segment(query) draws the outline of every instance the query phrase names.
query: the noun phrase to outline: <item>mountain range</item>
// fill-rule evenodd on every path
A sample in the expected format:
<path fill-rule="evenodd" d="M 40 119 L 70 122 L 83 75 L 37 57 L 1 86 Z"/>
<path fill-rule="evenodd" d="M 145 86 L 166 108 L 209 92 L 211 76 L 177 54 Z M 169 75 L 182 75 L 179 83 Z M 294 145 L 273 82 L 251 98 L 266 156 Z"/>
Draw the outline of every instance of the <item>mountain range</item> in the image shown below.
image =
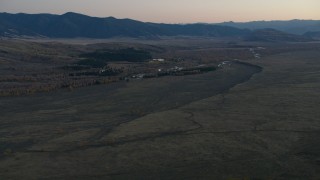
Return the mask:
<path fill-rule="evenodd" d="M 235 37 L 244 38 L 249 40 L 260 39 L 257 35 L 261 35 L 261 32 L 257 34 L 254 28 L 250 27 L 238 27 L 237 23 L 205 24 L 166 24 L 158 23 L 142 22 L 130 19 L 118 19 L 111 17 L 104 18 L 92 17 L 81 14 L 70 12 L 61 15 L 47 14 L 28 14 L 20 13 L 16 14 L 4 13 L 0 13 L 0 36 L 9 37 L 24 37 L 28 36 L 37 37 L 60 38 L 75 38 L 79 37 L 88 38 L 101 38 L 124 37 L 130 37 L 137 38 L 141 37 L 148 38 L 155 38 L 161 36 L 191 36 L 214 37 Z M 290 41 L 311 40 L 316 31 L 314 32 L 306 32 L 308 36 L 295 35 L 293 34 L 287 35 L 286 32 L 273 31 L 272 35 L 273 37 L 282 36 L 286 36 L 285 40 Z M 273 40 L 271 41 L 278 40 L 273 38 L 269 39 L 264 37 L 266 41 Z M 266 33 L 270 35 L 270 30 Z M 275 36 L 275 32 L 280 34 Z M 313 24 L 309 26 L 315 26 Z"/>
<path fill-rule="evenodd" d="M 243 28 L 252 30 L 270 28 L 288 33 L 300 35 L 302 35 L 309 32 L 320 32 L 320 20 L 300 20 L 294 19 L 296 20 L 282 21 L 262 21 L 242 22 L 227 22 L 215 24 L 218 25 L 229 26 L 243 29 Z"/>

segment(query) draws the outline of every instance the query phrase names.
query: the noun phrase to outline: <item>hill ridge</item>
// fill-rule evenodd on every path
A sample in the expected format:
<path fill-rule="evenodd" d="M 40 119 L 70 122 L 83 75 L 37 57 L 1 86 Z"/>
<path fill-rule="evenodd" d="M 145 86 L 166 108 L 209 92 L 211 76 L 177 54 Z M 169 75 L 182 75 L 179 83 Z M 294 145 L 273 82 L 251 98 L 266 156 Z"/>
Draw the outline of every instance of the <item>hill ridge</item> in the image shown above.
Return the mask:
<path fill-rule="evenodd" d="M 55 38 L 57 37 L 64 38 L 85 37 L 90 38 L 107 38 L 120 36 L 129 37 L 154 36 L 209 36 L 213 37 L 234 36 L 242 36 L 247 35 L 251 31 L 225 26 L 198 24 L 164 24 L 147 22 L 143 22 L 126 18 L 127 19 L 119 19 L 112 17 L 107 17 L 103 18 L 99 17 L 94 17 L 72 12 L 68 12 L 61 15 L 47 14 L 26 14 L 22 13 L 16 14 L 4 13 L 0 13 L 0 35 L 3 36 L 39 36 L 38 35 Z"/>
<path fill-rule="evenodd" d="M 62 38 L 94 38 L 98 39 L 103 38 L 124 37 L 137 38 L 155 38 L 161 36 L 184 36 L 207 37 L 234 37 L 253 40 L 258 40 L 257 36 L 252 38 L 253 35 L 257 35 L 256 31 L 254 30 L 238 27 L 233 27 L 229 24 L 237 24 L 233 22 L 217 24 L 196 23 L 192 24 L 169 24 L 161 23 L 143 22 L 136 20 L 126 18 L 124 19 L 118 19 L 114 17 L 95 17 L 73 12 L 67 12 L 60 15 L 43 13 L 41 14 L 28 14 L 24 13 L 12 14 L 3 12 L 5 13 L 0 13 L 0 36 L 5 37 L 24 37 L 28 36 L 35 37 Z M 310 37 L 287 34 L 284 32 L 277 32 L 278 36 L 271 37 L 273 38 L 278 37 L 280 41 L 299 41 L 301 40 L 306 41 L 310 40 Z M 306 34 L 310 36 L 310 32 Z"/>

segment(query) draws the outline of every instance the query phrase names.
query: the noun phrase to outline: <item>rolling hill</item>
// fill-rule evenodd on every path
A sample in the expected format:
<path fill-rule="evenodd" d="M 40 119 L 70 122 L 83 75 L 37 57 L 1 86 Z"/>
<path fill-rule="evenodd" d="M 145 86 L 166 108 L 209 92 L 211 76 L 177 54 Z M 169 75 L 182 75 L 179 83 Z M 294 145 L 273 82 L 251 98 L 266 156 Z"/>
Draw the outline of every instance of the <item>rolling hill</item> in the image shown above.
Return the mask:
<path fill-rule="evenodd" d="M 312 32 L 306 32 L 304 35 L 304 36 L 309 37 L 315 39 L 320 39 L 320 31 L 316 31 Z"/>
<path fill-rule="evenodd" d="M 314 40 L 310 37 L 300 35 L 292 34 L 287 33 L 273 29 L 268 28 L 266 29 L 261 29 L 253 31 L 246 39 L 250 41 L 256 41 L 275 42 L 280 42 L 278 41 L 287 42 L 306 42 Z"/>
<path fill-rule="evenodd" d="M 295 19 L 297 20 L 281 21 L 262 21 L 242 22 L 230 22 L 218 23 L 217 25 L 229 26 L 239 28 L 244 28 L 252 30 L 263 29 L 270 28 L 274 29 L 288 33 L 302 35 L 307 32 L 312 31 L 320 31 L 320 20 L 299 20 Z"/>
<path fill-rule="evenodd" d="M 287 41 L 292 42 L 311 41 L 315 35 L 307 33 L 304 36 L 281 31 L 276 29 L 281 25 L 280 21 L 266 23 L 266 22 L 237 23 L 207 24 L 162 24 L 158 23 L 142 22 L 130 19 L 117 19 L 113 17 L 99 18 L 71 12 L 60 15 L 48 14 L 28 14 L 20 13 L 16 14 L 4 13 L 0 13 L 0 37 L 36 37 L 59 38 L 94 38 L 98 39 L 105 38 L 123 37 L 140 38 L 157 38 L 163 36 L 183 36 L 206 37 L 234 37 L 241 38 L 253 41 Z M 268 25 L 276 28 L 272 29 L 267 29 L 251 30 L 255 27 L 260 28 Z M 300 25 L 306 24 L 313 25 L 316 21 L 299 22 Z M 289 22 L 283 22 L 282 27 L 286 26 Z M 293 22 L 290 21 L 291 27 Z"/>
<path fill-rule="evenodd" d="M 25 14 L 21 13 L 17 14 L 0 13 L 0 35 L 9 37 L 20 36 L 35 36 L 55 38 L 73 38 L 77 37 L 94 38 L 128 37 L 143 37 L 166 36 L 207 36 L 214 37 L 237 36 L 244 36 L 250 33 L 250 31 L 231 27 L 214 25 L 198 24 L 187 24 L 183 25 L 179 24 L 166 24 L 146 23 L 129 19 L 117 19 L 112 17 L 102 18 L 92 17 L 80 14 L 70 12 L 62 15 L 42 14 Z"/>

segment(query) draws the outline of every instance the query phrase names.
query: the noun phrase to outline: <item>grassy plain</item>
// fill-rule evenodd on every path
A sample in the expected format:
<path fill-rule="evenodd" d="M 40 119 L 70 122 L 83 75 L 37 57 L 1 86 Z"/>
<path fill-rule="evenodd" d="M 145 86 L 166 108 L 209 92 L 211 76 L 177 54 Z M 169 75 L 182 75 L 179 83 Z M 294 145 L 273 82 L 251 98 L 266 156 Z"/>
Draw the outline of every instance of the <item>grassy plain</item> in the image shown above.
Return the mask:
<path fill-rule="evenodd" d="M 8 179 L 156 179 L 318 179 L 320 175 L 320 113 L 318 109 L 320 86 L 320 50 L 318 45 L 298 44 L 282 46 L 275 44 L 275 50 L 269 43 L 266 50 L 261 51 L 262 59 L 247 58 L 242 61 L 262 67 L 262 69 L 246 64 L 233 63 L 213 72 L 189 76 L 166 77 L 108 84 L 77 89 L 71 91 L 61 90 L 57 92 L 40 93 L 29 96 L 15 97 L 0 97 L 0 177 Z"/>

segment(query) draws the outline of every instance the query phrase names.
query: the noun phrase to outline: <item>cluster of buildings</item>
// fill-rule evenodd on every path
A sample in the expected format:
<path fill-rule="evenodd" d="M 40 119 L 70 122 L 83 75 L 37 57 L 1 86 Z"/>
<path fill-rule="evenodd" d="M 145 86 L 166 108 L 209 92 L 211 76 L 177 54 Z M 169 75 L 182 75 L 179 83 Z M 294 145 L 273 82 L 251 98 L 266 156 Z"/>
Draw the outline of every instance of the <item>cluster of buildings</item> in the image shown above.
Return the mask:
<path fill-rule="evenodd" d="M 249 50 L 253 55 L 255 58 L 256 59 L 260 59 L 261 58 L 261 54 L 257 53 L 254 48 L 250 48 Z M 266 49 L 263 47 L 258 47 L 255 49 L 260 50 Z"/>

